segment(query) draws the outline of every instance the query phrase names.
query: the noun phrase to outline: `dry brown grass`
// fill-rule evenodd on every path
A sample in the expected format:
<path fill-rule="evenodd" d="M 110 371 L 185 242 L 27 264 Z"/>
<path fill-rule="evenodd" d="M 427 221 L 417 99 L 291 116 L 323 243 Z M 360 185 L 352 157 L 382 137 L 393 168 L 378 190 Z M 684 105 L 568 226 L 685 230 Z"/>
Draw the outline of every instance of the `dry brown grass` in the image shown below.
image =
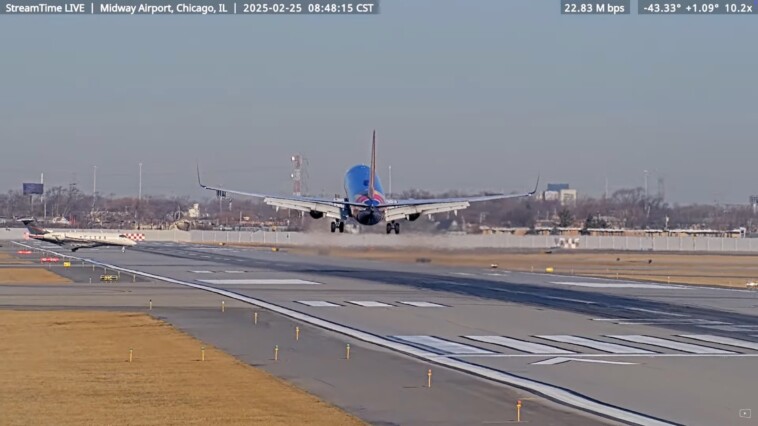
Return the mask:
<path fill-rule="evenodd" d="M 331 249 L 326 250 L 292 248 L 288 251 L 310 254 L 327 254 L 333 256 L 397 262 L 414 262 L 420 258 L 427 258 L 434 264 L 469 267 L 488 267 L 494 263 L 501 269 L 524 271 L 544 272 L 547 267 L 554 267 L 554 273 L 561 274 L 641 280 L 677 283 L 715 285 L 737 287 L 745 287 L 746 282 L 758 279 L 758 256 L 652 253 L 606 253 L 581 251 L 553 253 L 504 253 L 491 250 L 451 252 L 453 251 L 372 249 L 366 250 Z"/>
<path fill-rule="evenodd" d="M 7 253 L 0 252 L 0 264 L 27 264 L 31 263 L 30 261 L 19 259 Z"/>
<path fill-rule="evenodd" d="M 361 425 L 361 421 L 262 371 L 249 366 L 214 348 L 206 346 L 206 361 L 199 361 L 202 343 L 164 323 L 143 314 L 99 312 L 44 312 L 0 311 L 0 335 L 4 337 L 0 350 L 0 424 L 54 424 L 58 425 L 109 424 L 184 425 L 188 424 L 343 425 Z M 128 362 L 129 348 L 134 348 L 134 361 Z"/>
<path fill-rule="evenodd" d="M 71 281 L 46 269 L 38 268 L 0 268 L 0 285 L 5 284 L 10 284 L 17 285 L 21 284 L 25 285 L 40 284 L 66 284 L 71 282 Z"/>

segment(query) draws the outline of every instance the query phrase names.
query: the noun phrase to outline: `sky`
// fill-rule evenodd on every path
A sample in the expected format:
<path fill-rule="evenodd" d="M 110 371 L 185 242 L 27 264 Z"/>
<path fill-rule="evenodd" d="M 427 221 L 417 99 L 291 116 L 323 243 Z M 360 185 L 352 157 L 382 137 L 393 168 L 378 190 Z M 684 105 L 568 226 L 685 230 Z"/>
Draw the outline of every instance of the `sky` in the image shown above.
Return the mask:
<path fill-rule="evenodd" d="M 633 0 L 630 16 L 561 16 L 559 0 L 383 0 L 379 16 L 0 16 L 1 57 L 0 88 L 0 192 L 20 188 L 23 181 L 37 181 L 44 172 L 46 186 L 77 184 L 83 191 L 93 191 L 93 167 L 97 165 L 97 191 L 102 194 L 137 195 L 139 162 L 143 164 L 143 194 L 209 196 L 196 185 L 195 164 L 200 163 L 206 183 L 248 191 L 282 194 L 292 193 L 290 157 L 298 152 L 307 158 L 307 186 L 311 194 L 333 195 L 343 192 L 343 174 L 352 164 L 369 162 L 371 131 L 377 131 L 379 173 L 386 190 L 390 165 L 394 192 L 414 188 L 432 191 L 521 191 L 531 189 L 539 173 L 542 183 L 566 182 L 583 194 L 598 196 L 622 188 L 643 186 L 645 169 L 652 194 L 663 177 L 666 200 L 672 203 L 745 203 L 758 189 L 755 179 L 758 53 L 758 16 L 639 16 Z"/>

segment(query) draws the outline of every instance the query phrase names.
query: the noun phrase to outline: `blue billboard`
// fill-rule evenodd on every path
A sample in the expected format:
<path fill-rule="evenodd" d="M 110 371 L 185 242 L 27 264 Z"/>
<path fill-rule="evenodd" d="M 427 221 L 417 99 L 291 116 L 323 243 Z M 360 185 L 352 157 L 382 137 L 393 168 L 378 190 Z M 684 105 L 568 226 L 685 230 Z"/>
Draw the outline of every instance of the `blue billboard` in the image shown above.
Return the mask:
<path fill-rule="evenodd" d="M 43 184 L 41 183 L 23 183 L 23 194 L 26 195 L 42 195 L 44 191 L 43 190 Z"/>

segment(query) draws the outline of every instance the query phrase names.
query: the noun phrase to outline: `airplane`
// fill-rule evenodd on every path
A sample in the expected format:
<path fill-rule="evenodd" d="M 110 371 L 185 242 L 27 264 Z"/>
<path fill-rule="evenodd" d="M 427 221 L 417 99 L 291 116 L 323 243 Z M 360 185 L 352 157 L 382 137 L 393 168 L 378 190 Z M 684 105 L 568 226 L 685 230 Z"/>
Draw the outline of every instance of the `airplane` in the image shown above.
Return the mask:
<path fill-rule="evenodd" d="M 122 248 L 123 253 L 127 247 L 135 246 L 136 242 L 122 234 L 117 233 L 77 232 L 70 233 L 66 232 L 49 231 L 40 227 L 34 218 L 28 218 L 20 220 L 28 229 L 30 238 L 47 242 L 62 246 L 71 246 L 71 251 L 74 252 L 81 248 L 92 248 L 104 246 L 117 246 Z"/>
<path fill-rule="evenodd" d="M 370 165 L 356 164 L 345 173 L 344 182 L 346 196 L 343 200 L 337 199 L 327 199 L 299 196 L 278 196 L 245 192 L 206 185 L 201 181 L 199 163 L 197 169 L 198 184 L 205 189 L 215 191 L 218 197 L 226 197 L 229 193 L 260 198 L 267 204 L 279 208 L 293 209 L 307 213 L 314 219 L 328 217 L 333 219 L 330 228 L 331 232 L 344 232 L 345 222 L 350 218 L 362 225 L 371 226 L 386 221 L 386 234 L 400 234 L 400 220 L 416 221 L 420 216 L 452 211 L 456 213 L 468 207 L 473 202 L 489 201 L 502 199 L 533 196 L 536 192 L 539 184 L 539 177 L 534 190 L 526 193 L 514 194 L 500 194 L 453 198 L 431 199 L 387 200 L 376 172 L 376 131 L 374 130 L 372 138 L 371 160 Z"/>

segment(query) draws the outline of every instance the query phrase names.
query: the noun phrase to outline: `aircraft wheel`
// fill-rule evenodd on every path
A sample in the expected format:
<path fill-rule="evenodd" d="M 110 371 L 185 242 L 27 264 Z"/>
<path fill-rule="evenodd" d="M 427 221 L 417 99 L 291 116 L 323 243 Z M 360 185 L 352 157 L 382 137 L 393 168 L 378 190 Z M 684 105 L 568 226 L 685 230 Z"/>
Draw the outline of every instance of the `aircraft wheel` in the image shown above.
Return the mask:
<path fill-rule="evenodd" d="M 395 223 L 394 226 L 394 231 L 396 235 L 400 233 L 400 225 L 399 223 Z"/>
<path fill-rule="evenodd" d="M 345 227 L 345 223 L 342 221 L 340 221 L 339 226 L 339 231 L 340 233 L 344 233 Z"/>
<path fill-rule="evenodd" d="M 389 234 L 392 232 L 393 226 L 391 223 L 387 223 L 386 228 L 386 233 Z"/>
<path fill-rule="evenodd" d="M 330 228 L 332 233 L 334 233 L 335 232 L 337 227 L 335 222 L 331 222 Z"/>

